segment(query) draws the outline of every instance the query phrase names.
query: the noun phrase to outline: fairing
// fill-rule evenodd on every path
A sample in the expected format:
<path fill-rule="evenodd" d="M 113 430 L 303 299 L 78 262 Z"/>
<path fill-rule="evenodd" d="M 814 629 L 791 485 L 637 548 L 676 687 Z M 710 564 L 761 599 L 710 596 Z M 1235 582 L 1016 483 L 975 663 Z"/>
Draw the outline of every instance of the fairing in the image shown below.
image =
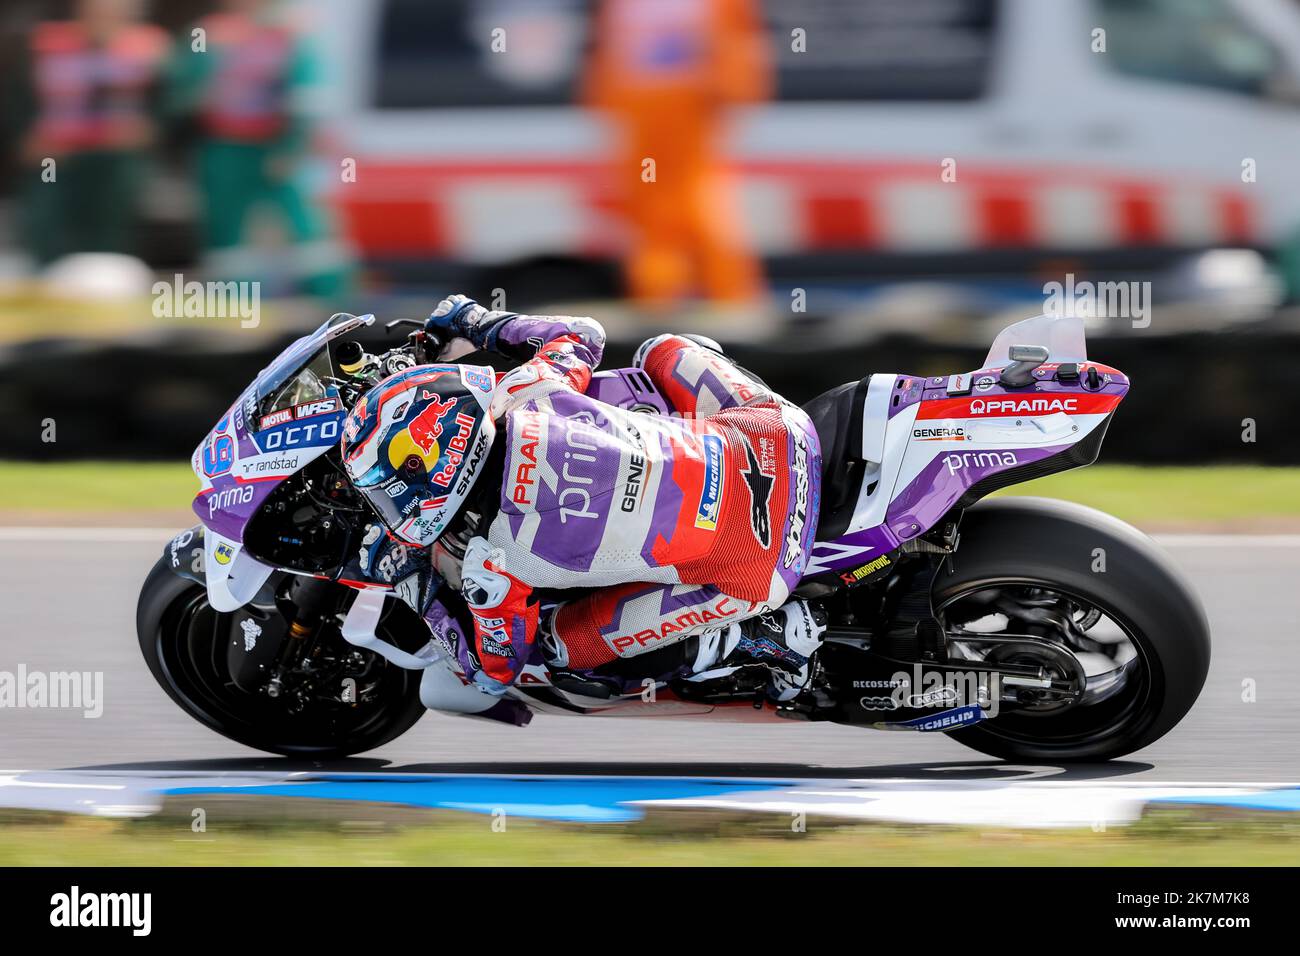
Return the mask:
<path fill-rule="evenodd" d="M 332 340 L 372 323 L 375 317 L 342 315 L 331 318 L 310 334 L 293 342 L 255 378 L 193 453 L 192 467 L 201 484 L 192 508 L 209 533 L 204 535 L 206 576 L 210 602 L 217 611 L 232 611 L 251 599 L 274 569 L 246 553 L 242 540 L 246 526 L 276 487 L 337 443 L 345 413 L 334 391 L 325 385 L 323 393 L 296 392 L 295 378 L 313 366 L 329 365 L 328 345 Z M 308 400 L 292 405 L 279 400 L 287 392 Z"/>
<path fill-rule="evenodd" d="M 852 521 L 844 535 L 815 543 L 806 578 L 834 572 L 856 583 L 854 572 L 932 529 L 957 507 L 996 487 L 1091 461 L 1111 415 L 1128 390 L 1128 379 L 1116 369 L 1087 361 L 1084 327 L 1080 318 L 1043 315 L 1011 325 L 998 335 L 982 369 L 954 376 L 874 375 L 867 390 L 863 418 L 863 447 L 868 466 Z M 1025 387 L 1005 388 L 998 377 L 1011 362 L 1007 354 L 1012 345 L 1046 345 L 1050 359 L 1033 372 L 1033 381 Z M 1058 377 L 1061 365 L 1076 364 L 1078 377 Z M 1089 380 L 1089 369 L 1096 370 L 1095 386 Z"/>

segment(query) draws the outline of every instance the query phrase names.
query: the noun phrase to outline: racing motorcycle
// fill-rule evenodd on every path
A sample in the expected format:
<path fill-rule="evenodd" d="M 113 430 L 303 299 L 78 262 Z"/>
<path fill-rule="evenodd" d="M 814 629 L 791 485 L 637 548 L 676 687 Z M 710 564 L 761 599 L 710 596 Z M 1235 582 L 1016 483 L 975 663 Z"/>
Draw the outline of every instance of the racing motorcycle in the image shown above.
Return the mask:
<path fill-rule="evenodd" d="M 797 596 L 820 603 L 829 623 L 807 684 L 794 700 L 772 702 L 747 670 L 709 680 L 650 680 L 628 693 L 598 696 L 552 674 L 540 645 L 510 695 L 517 725 L 536 713 L 688 719 L 829 721 L 875 729 L 939 732 L 998 758 L 1055 762 L 1111 759 L 1145 747 L 1165 734 L 1193 707 L 1211 658 L 1207 621 L 1197 597 L 1164 553 L 1146 536 L 1114 517 L 1065 501 L 1023 497 L 985 498 L 999 488 L 1093 462 L 1130 381 L 1119 370 L 1088 359 L 1081 319 L 1041 315 L 1012 325 L 999 333 L 981 369 L 943 376 L 878 373 L 832 388 L 803 406 L 816 426 L 823 452 L 822 496 L 808 496 L 806 475 L 795 474 L 797 518 L 817 521 L 817 534 Z M 357 565 L 364 536 L 377 520 L 341 469 L 338 440 L 346 413 L 375 382 L 413 365 L 450 361 L 443 342 L 420 324 L 398 346 L 373 355 L 359 340 L 375 317 L 338 314 L 288 347 L 255 378 L 195 450 L 191 464 L 202 486 L 192 505 L 201 523 L 173 537 L 143 585 L 136 616 L 140 645 L 155 679 L 182 709 L 215 731 L 250 747 L 282 755 L 335 757 L 374 749 L 407 731 L 429 707 L 466 716 L 497 717 L 494 699 L 467 685 L 454 662 L 401 595 L 393 566 L 429 556 L 402 548 L 370 569 Z M 601 401 L 646 414 L 674 413 L 641 369 L 596 372 L 588 392 Z"/>

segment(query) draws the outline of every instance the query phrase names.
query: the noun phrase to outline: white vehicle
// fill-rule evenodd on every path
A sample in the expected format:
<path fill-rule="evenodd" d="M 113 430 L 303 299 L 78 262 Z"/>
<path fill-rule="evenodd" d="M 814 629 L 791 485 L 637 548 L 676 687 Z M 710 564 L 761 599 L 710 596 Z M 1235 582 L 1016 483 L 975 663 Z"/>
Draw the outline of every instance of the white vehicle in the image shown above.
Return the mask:
<path fill-rule="evenodd" d="M 1135 4 L 1119 0 L 954 0 L 940 4 L 881 0 L 763 0 L 778 72 L 778 100 L 738 113 L 734 134 L 748 228 L 775 277 L 788 265 L 804 276 L 1039 272 L 1045 262 L 1155 269 L 1191 250 L 1230 247 L 1276 248 L 1300 229 L 1300 10 L 1285 0 L 1172 0 Z M 320 0 L 311 4 L 339 85 L 328 98 L 343 155 L 357 159 L 358 179 L 335 190 L 348 234 L 371 264 L 475 266 L 522 281 L 520 269 L 543 268 L 552 289 L 561 270 L 613 260 L 623 239 L 600 174 L 612 142 L 600 118 L 572 104 L 592 5 L 585 0 Z M 789 37 L 795 28 L 806 31 L 807 53 L 792 52 Z M 509 37 L 508 55 L 491 52 L 494 29 Z"/>

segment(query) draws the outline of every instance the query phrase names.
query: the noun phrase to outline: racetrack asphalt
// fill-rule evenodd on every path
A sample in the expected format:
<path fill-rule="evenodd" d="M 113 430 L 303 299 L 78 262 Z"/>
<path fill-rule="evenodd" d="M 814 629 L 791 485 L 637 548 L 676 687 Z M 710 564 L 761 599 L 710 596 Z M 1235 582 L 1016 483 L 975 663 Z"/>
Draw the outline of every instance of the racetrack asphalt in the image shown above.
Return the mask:
<path fill-rule="evenodd" d="M 1211 672 L 1198 704 L 1177 728 L 1149 748 L 1110 764 L 1068 767 L 1001 765 L 939 734 L 886 733 L 821 723 L 731 724 L 705 719 L 656 720 L 538 717 L 525 729 L 430 714 L 399 740 L 371 753 L 327 764 L 295 762 L 260 754 L 211 732 L 180 711 L 155 684 L 138 651 L 133 619 L 139 587 L 168 537 L 141 529 L 69 529 L 56 537 L 34 530 L 0 529 L 0 573 L 3 595 L 0 671 L 100 671 L 104 674 L 103 716 L 88 719 L 78 710 L 0 708 L 0 770 L 77 768 L 246 770 L 263 769 L 405 770 L 422 772 L 615 773 L 930 779 L 1012 778 L 1196 781 L 1294 781 L 1300 774 L 1300 537 L 1173 536 L 1161 540 L 1199 590 L 1211 622 L 1214 645 Z M 1253 680 L 1253 701 L 1244 691 Z"/>

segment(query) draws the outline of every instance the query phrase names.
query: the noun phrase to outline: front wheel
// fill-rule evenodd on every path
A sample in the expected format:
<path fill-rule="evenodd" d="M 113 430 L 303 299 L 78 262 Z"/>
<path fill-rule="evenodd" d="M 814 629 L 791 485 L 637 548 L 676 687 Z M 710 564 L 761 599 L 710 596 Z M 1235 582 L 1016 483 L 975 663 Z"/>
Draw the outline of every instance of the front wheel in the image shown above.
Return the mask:
<path fill-rule="evenodd" d="M 1096 761 L 1118 758 L 1151 744 L 1173 728 L 1192 707 L 1206 679 L 1210 658 L 1208 625 L 1200 602 L 1182 575 L 1150 539 L 1127 524 L 1093 509 L 1050 499 L 1004 498 L 979 503 L 962 518 L 960 545 L 934 583 L 933 606 L 947 637 L 950 661 L 975 660 L 1032 666 L 1057 683 L 1072 683 L 1077 692 L 1066 698 L 1025 688 L 995 716 L 949 735 L 980 752 L 1004 759 L 1038 761 Z"/>
<path fill-rule="evenodd" d="M 204 586 L 173 573 L 165 557 L 157 563 L 144 583 L 137 608 L 137 635 L 147 666 L 164 691 L 187 713 L 211 729 L 248 747 L 285 756 L 336 758 L 374 749 L 406 732 L 425 712 L 419 698 L 420 672 L 403 670 L 374 653 L 347 645 L 339 632 L 337 614 L 328 614 L 308 637 L 285 636 L 295 615 L 295 586 L 304 580 L 281 574 L 273 575 L 267 589 L 275 599 L 249 605 L 232 613 L 219 613 L 210 606 Z M 401 602 L 392 602 L 379 627 L 380 636 L 400 646 L 416 647 L 428 640 L 421 625 Z"/>

